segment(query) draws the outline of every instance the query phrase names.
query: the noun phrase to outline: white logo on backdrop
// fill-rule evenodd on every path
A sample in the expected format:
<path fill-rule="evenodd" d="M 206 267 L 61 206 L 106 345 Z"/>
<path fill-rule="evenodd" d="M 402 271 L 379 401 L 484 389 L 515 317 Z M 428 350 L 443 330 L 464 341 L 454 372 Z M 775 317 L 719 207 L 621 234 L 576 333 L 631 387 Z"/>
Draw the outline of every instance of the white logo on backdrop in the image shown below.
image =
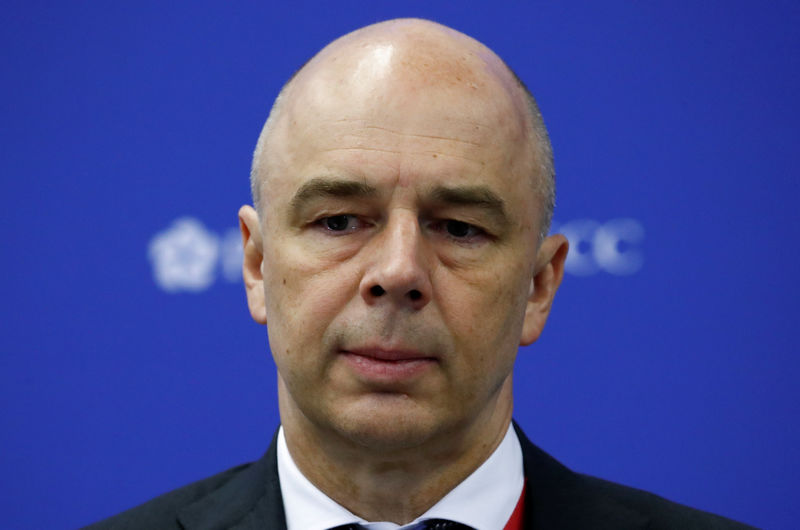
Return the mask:
<path fill-rule="evenodd" d="M 182 291 L 204 291 L 215 281 L 215 271 L 220 249 L 219 237 L 206 229 L 199 220 L 189 217 L 176 219 L 170 227 L 154 236 L 150 242 L 148 252 L 153 268 L 154 278 L 158 286 L 168 292 Z"/>
<path fill-rule="evenodd" d="M 602 223 L 589 219 L 578 219 L 554 226 L 552 232 L 564 234 L 571 244 L 565 264 L 565 271 L 576 276 L 589 276 L 602 271 L 616 275 L 630 275 L 639 271 L 643 264 L 643 254 L 639 247 L 644 238 L 644 228 L 637 220 L 629 218 L 618 218 Z"/>
<path fill-rule="evenodd" d="M 218 279 L 232 283 L 241 281 L 242 254 L 241 239 L 238 229 L 232 228 L 222 233 L 216 233 L 207 229 L 200 220 L 190 217 L 182 217 L 174 221 L 171 226 L 155 235 L 149 243 L 148 254 L 152 264 L 154 279 L 158 286 L 168 292 L 188 291 L 199 292 L 206 290 Z M 589 219 L 579 219 L 553 225 L 552 233 L 564 233 L 570 242 L 570 248 L 565 265 L 566 272 L 578 276 L 587 276 L 603 272 L 618 275 L 631 275 L 639 271 L 643 264 L 643 255 L 640 246 L 644 239 L 644 229 L 637 220 L 629 218 L 618 218 L 602 223 Z"/>

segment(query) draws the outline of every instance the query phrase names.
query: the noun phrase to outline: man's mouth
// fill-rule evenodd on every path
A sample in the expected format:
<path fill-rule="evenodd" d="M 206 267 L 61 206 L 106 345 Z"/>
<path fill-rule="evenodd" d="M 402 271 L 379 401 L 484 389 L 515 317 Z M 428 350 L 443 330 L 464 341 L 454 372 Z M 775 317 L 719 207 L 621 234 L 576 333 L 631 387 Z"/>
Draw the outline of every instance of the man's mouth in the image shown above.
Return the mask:
<path fill-rule="evenodd" d="M 410 349 L 392 349 L 377 347 L 361 347 L 340 351 L 344 358 L 350 366 L 359 376 L 371 381 L 388 383 L 405 381 L 418 376 L 439 362 L 436 358 L 422 352 Z"/>

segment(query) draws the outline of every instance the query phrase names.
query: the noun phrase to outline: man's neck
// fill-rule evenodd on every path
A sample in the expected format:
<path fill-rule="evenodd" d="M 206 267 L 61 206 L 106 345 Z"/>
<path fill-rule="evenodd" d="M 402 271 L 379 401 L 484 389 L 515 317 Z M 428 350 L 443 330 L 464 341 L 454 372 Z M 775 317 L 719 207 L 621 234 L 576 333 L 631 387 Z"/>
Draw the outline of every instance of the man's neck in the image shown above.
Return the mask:
<path fill-rule="evenodd" d="M 487 418 L 479 418 L 465 428 L 448 430 L 417 446 L 387 450 L 383 448 L 373 449 L 331 432 L 321 433 L 307 425 L 297 428 L 301 422 L 282 420 L 288 448 L 292 458 L 303 475 L 321 491 L 356 515 L 371 521 L 388 521 L 403 524 L 411 521 L 426 511 L 480 466 L 499 445 L 507 431 L 511 417 L 511 404 L 509 399 L 507 405 L 493 408 Z"/>

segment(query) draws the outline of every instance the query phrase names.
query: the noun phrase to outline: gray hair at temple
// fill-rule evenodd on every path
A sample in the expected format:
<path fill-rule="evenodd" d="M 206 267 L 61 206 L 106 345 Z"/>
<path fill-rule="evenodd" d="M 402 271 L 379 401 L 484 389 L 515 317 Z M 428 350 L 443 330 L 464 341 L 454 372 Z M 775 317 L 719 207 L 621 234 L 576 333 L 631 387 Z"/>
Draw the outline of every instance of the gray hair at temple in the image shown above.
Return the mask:
<path fill-rule="evenodd" d="M 538 175 L 532 175 L 535 190 L 541 199 L 542 212 L 539 220 L 539 244 L 548 235 L 554 211 L 556 194 L 554 161 L 552 147 L 546 127 L 538 105 L 531 91 L 515 72 L 508 65 L 504 63 L 506 67 L 524 93 L 529 114 L 534 158 L 538 163 L 536 169 Z M 300 67 L 284 85 L 273 104 L 266 122 L 261 132 L 254 151 L 250 175 L 251 190 L 254 207 L 261 218 L 260 190 L 261 184 L 260 170 L 262 156 L 266 151 L 266 146 L 272 126 L 277 120 L 280 114 L 281 104 L 287 90 L 295 77 L 304 67 Z"/>

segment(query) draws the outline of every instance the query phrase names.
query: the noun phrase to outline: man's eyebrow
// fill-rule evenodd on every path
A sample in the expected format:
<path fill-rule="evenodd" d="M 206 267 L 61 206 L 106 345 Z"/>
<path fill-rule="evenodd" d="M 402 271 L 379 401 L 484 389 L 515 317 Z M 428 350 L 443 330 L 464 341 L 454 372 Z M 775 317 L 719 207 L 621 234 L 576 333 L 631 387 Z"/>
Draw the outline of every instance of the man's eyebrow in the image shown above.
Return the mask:
<path fill-rule="evenodd" d="M 362 197 L 373 196 L 377 193 L 377 189 L 363 182 L 358 181 L 327 177 L 317 177 L 310 180 L 302 185 L 291 199 L 290 206 L 292 210 L 296 211 L 305 204 L 314 199 L 326 197 Z"/>
<path fill-rule="evenodd" d="M 430 194 L 430 198 L 435 202 L 459 206 L 471 206 L 480 208 L 485 210 L 500 222 L 506 224 L 509 222 L 505 207 L 505 202 L 494 192 L 486 186 L 468 186 L 448 187 L 438 186 L 433 189 Z"/>

